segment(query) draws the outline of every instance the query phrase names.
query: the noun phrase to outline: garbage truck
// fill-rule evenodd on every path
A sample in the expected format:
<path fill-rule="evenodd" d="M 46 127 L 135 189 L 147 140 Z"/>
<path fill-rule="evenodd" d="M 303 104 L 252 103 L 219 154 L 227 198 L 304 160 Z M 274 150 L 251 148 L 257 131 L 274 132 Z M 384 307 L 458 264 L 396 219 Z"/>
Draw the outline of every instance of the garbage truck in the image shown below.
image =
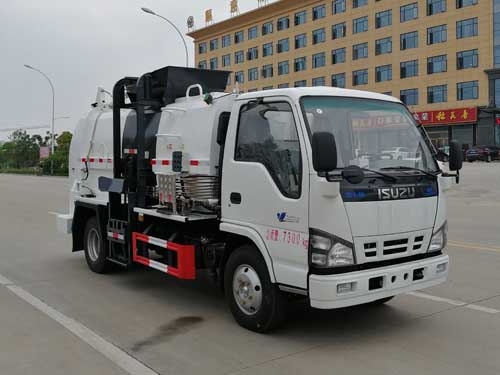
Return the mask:
<path fill-rule="evenodd" d="M 267 332 L 285 321 L 287 303 L 301 297 L 315 309 L 333 309 L 364 304 L 381 304 L 400 294 L 445 282 L 450 260 L 444 252 L 447 240 L 446 196 L 454 178 L 458 184 L 462 160 L 460 146 L 451 141 L 449 155 L 443 155 L 434 148 L 425 131 L 405 105 L 394 97 L 371 92 L 327 87 L 291 88 L 247 93 L 227 92 L 228 72 L 169 66 L 137 77 L 125 77 L 115 84 L 112 94 L 100 89 L 88 115 L 78 122 L 70 147 L 69 172 L 69 213 L 57 215 L 58 231 L 72 235 L 72 251 L 83 251 L 89 268 L 96 273 L 104 273 L 117 266 L 143 265 L 182 280 L 194 280 L 204 273 L 212 275 L 214 286 L 222 289 L 234 318 L 243 327 L 258 332 Z M 397 158 L 387 151 L 398 147 L 406 148 L 405 157 Z"/>

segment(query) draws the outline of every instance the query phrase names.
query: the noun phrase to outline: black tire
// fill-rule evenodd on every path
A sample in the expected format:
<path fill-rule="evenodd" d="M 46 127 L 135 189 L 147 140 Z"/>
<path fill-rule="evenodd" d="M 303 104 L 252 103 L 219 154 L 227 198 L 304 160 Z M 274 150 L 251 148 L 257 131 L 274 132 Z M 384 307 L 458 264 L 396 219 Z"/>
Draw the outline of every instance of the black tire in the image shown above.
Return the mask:
<path fill-rule="evenodd" d="M 85 256 L 88 266 L 93 272 L 101 274 L 108 272 L 110 269 L 111 265 L 107 259 L 107 244 L 103 237 L 96 217 L 92 216 L 86 222 L 84 236 L 83 240 Z"/>
<path fill-rule="evenodd" d="M 471 163 L 474 161 L 471 159 L 467 159 L 468 162 Z"/>
<path fill-rule="evenodd" d="M 277 286 L 271 282 L 266 263 L 259 252 L 254 246 L 248 245 L 243 245 L 233 251 L 226 264 L 224 274 L 224 286 L 226 298 L 233 316 L 236 321 L 244 328 L 260 333 L 264 333 L 276 328 L 285 321 L 287 300 Z M 233 287 L 233 281 L 235 277 L 235 273 L 239 270 L 246 273 L 245 269 L 257 274 L 261 285 L 255 286 L 255 291 L 261 292 L 261 303 L 259 308 L 252 313 L 246 312 L 239 306 Z"/>
<path fill-rule="evenodd" d="M 390 301 L 395 297 L 393 296 L 389 296 L 391 297 L 388 297 L 380 299 L 368 303 L 365 305 L 374 306 L 379 306 L 384 304 Z"/>

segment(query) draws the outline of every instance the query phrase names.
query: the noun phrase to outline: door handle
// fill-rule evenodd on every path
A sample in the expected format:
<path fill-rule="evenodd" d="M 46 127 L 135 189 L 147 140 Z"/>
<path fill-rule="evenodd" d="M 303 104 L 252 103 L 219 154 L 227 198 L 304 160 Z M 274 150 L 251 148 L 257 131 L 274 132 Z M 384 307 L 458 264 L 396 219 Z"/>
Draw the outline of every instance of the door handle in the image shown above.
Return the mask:
<path fill-rule="evenodd" d="M 230 199 L 231 203 L 236 204 L 240 204 L 242 199 L 241 196 L 241 194 L 236 192 L 232 192 L 230 195 Z"/>

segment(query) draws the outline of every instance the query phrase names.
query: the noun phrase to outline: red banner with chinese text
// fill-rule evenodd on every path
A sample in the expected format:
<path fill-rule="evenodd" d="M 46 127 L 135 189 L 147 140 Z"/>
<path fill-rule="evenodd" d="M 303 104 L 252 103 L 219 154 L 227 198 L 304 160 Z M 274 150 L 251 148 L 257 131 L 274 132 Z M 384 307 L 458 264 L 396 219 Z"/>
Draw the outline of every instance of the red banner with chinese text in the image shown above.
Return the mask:
<path fill-rule="evenodd" d="M 455 124 L 477 122 L 477 107 L 472 107 L 470 108 L 461 108 L 445 110 L 426 111 L 420 112 L 415 112 L 414 116 L 417 121 L 424 125 L 437 125 L 441 124 L 446 125 Z"/>

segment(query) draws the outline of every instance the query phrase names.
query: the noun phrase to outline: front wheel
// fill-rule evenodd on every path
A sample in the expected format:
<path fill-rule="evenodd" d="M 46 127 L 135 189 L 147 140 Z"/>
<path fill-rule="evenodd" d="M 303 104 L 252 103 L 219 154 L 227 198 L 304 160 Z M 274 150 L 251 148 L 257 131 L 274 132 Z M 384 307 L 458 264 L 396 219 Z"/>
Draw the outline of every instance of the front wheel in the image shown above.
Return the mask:
<path fill-rule="evenodd" d="M 224 278 L 224 287 L 229 306 L 235 320 L 243 327 L 256 332 L 265 333 L 277 327 L 284 321 L 286 310 L 286 299 L 275 284 L 271 282 L 266 263 L 256 248 L 250 245 L 243 245 L 235 250 L 230 256 L 225 267 Z"/>
<path fill-rule="evenodd" d="M 86 259 L 88 266 L 93 272 L 100 273 L 106 273 L 110 268 L 110 264 L 107 260 L 107 248 L 103 238 L 102 237 L 97 218 L 94 216 L 88 219 L 85 227 L 84 238 L 84 250 Z"/>

